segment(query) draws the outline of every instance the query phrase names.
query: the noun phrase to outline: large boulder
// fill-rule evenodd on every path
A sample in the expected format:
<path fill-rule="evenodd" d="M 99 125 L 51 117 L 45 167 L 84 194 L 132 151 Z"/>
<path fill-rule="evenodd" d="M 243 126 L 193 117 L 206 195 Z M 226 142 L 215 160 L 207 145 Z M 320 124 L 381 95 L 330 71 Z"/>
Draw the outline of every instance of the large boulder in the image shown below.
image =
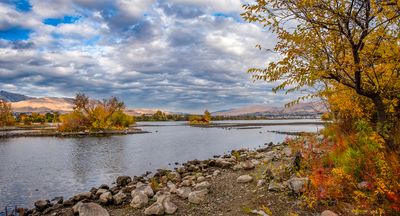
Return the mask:
<path fill-rule="evenodd" d="M 100 196 L 102 194 L 109 191 L 107 190 L 109 189 L 105 189 L 101 188 L 97 190 L 95 194 L 96 196 Z"/>
<path fill-rule="evenodd" d="M 171 202 L 170 197 L 165 197 L 162 202 L 162 204 L 164 208 L 164 210 L 166 214 L 173 214 L 177 211 L 178 207 L 173 203 Z"/>
<path fill-rule="evenodd" d="M 204 189 L 199 191 L 194 191 L 190 193 L 189 192 L 188 199 L 190 203 L 199 204 L 206 202 L 207 200 L 208 189 Z"/>
<path fill-rule="evenodd" d="M 241 175 L 243 176 L 239 176 L 236 181 L 238 182 L 236 183 L 248 183 L 252 181 L 253 181 L 253 177 L 252 177 L 249 175 Z"/>
<path fill-rule="evenodd" d="M 293 177 L 288 180 L 288 186 L 294 193 L 299 194 L 305 192 L 308 187 L 310 180 L 308 178 L 304 177 L 304 178 Z"/>
<path fill-rule="evenodd" d="M 117 186 L 119 186 L 123 187 L 130 183 L 132 180 L 133 179 L 129 176 L 119 176 L 118 178 L 117 176 L 116 182 Z"/>
<path fill-rule="evenodd" d="M 79 216 L 109 216 L 109 214 L 106 209 L 103 208 L 99 205 L 95 203 L 81 203 L 78 209 Z"/>
<path fill-rule="evenodd" d="M 148 185 L 142 184 L 144 183 L 139 182 L 136 187 L 136 189 L 131 192 L 132 198 L 134 195 L 134 193 L 141 191 L 149 197 L 149 198 L 154 196 L 154 192 L 152 188 Z"/>
<path fill-rule="evenodd" d="M 141 208 L 147 205 L 148 201 L 148 197 L 143 191 L 139 191 L 135 193 L 134 192 L 131 203 L 129 204 L 134 208 Z"/>

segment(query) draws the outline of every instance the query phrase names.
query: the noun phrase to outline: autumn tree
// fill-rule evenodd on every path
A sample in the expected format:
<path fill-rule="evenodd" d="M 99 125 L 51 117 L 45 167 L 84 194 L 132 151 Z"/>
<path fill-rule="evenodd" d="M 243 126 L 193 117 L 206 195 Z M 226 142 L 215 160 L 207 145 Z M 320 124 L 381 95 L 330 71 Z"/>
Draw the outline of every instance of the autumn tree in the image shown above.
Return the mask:
<path fill-rule="evenodd" d="M 288 93 L 309 86 L 323 86 L 320 91 L 306 97 L 322 96 L 334 92 L 338 89 L 346 89 L 358 96 L 367 100 L 373 106 L 375 117 L 370 120 L 377 131 L 390 149 L 399 149 L 399 143 L 394 140 L 395 131 L 398 127 L 400 115 L 400 79 L 400 2 L 392 0 L 382 1 L 360 0 L 258 0 L 253 4 L 244 5 L 245 12 L 241 15 L 246 21 L 260 23 L 277 35 L 278 42 L 272 51 L 282 56 L 277 60 L 272 62 L 265 68 L 253 68 L 248 71 L 254 74 L 255 79 L 271 82 L 282 81 L 274 90 L 285 89 Z"/>
<path fill-rule="evenodd" d="M 11 104 L 6 102 L 7 101 L 0 100 L 0 127 L 9 126 L 15 124 L 15 119 L 13 115 L 12 114 Z"/>

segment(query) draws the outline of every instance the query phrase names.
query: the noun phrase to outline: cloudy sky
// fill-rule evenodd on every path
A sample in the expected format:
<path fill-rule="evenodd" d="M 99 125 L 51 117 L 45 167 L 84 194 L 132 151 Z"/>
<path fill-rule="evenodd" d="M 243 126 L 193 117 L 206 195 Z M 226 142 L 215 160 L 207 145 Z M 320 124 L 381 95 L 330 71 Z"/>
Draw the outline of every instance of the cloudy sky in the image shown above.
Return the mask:
<path fill-rule="evenodd" d="M 102 98 L 114 95 L 125 101 L 128 106 L 134 108 L 161 108 L 166 110 L 181 111 L 219 110 L 253 104 L 269 104 L 279 106 L 291 101 L 296 95 L 275 94 L 270 91 L 273 84 L 252 81 L 251 75 L 246 73 L 248 68 L 265 65 L 278 56 L 255 49 L 255 45 L 259 43 L 266 48 L 272 48 L 276 41 L 275 37 L 259 26 L 244 22 L 241 18 L 243 0 L 76 0 L 0 0 L 0 89 L 35 96 L 61 96 L 72 97 L 77 92 L 84 92 L 95 98 Z"/>

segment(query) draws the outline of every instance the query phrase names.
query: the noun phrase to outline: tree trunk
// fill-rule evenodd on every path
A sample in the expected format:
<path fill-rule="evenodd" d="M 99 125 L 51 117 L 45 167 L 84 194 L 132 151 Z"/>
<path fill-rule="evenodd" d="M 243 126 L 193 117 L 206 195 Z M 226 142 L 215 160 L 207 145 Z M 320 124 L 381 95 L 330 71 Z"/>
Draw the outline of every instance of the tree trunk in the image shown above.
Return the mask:
<path fill-rule="evenodd" d="M 373 98 L 374 105 L 376 110 L 377 118 L 376 130 L 380 136 L 382 136 L 385 141 L 385 143 L 389 150 L 397 151 L 398 150 L 395 141 L 393 132 L 395 131 L 395 127 L 392 123 L 388 117 L 386 110 L 386 106 L 383 101 L 381 97 L 377 97 Z"/>

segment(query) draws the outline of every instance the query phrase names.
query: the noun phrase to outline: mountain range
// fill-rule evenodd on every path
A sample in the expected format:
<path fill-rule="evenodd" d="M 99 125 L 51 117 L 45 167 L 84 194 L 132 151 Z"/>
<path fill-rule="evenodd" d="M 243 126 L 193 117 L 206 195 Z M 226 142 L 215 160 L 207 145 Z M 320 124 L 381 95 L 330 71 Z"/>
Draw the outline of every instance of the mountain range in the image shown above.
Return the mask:
<path fill-rule="evenodd" d="M 0 99 L 11 103 L 11 106 L 14 112 L 24 113 L 39 112 L 37 113 L 55 112 L 66 113 L 72 111 L 73 107 L 73 98 L 47 97 L 36 98 L 0 90 Z M 258 116 L 268 116 L 291 115 L 313 115 L 322 113 L 326 110 L 322 105 L 322 103 L 302 103 L 286 108 L 264 105 L 252 105 L 213 112 L 212 115 L 217 116 L 243 116 L 247 115 Z M 134 109 L 128 108 L 124 111 L 128 114 L 138 116 L 144 114 L 153 114 L 159 109 L 148 109 L 138 108 Z M 168 114 L 175 112 L 162 111 Z"/>

